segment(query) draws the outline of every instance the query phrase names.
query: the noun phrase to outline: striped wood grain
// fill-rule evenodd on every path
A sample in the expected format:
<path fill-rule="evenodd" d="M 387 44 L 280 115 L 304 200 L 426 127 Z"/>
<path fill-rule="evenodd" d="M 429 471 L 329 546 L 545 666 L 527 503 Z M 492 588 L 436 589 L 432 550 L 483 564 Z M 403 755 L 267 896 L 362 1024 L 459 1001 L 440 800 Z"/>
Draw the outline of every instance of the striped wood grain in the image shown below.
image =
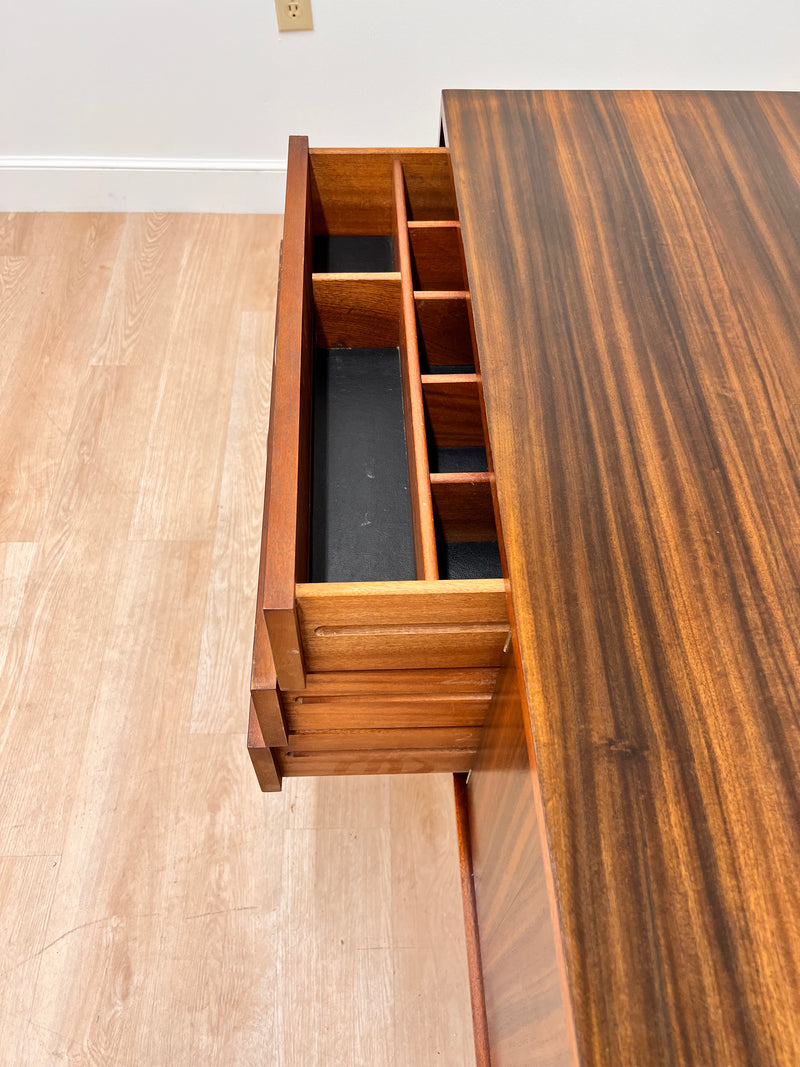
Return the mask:
<path fill-rule="evenodd" d="M 800 538 L 800 314 L 800 95 L 791 93 L 467 92 L 445 94 L 444 110 L 470 284 L 516 627 L 582 1064 L 786 1064 L 800 1061 Z"/>

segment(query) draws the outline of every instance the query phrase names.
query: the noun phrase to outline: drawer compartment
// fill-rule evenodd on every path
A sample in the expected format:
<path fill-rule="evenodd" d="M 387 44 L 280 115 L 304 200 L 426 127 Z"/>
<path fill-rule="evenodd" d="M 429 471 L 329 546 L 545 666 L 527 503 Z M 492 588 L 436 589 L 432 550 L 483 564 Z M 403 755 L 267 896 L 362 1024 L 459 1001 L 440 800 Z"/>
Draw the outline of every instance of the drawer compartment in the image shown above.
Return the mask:
<path fill-rule="evenodd" d="M 311 536 L 309 582 L 314 583 L 412 580 L 415 576 L 414 546 L 404 429 L 401 369 L 397 348 L 339 349 L 315 352 L 310 523 Z"/>
<path fill-rule="evenodd" d="M 494 669 L 499 665 L 508 632 L 505 587 L 499 565 L 492 480 L 483 435 L 482 397 L 447 149 L 309 150 L 304 138 L 291 138 L 279 291 L 252 693 L 264 743 L 273 749 L 278 773 L 304 773 L 294 767 L 332 765 L 334 752 L 392 752 L 462 752 L 474 747 L 474 705 L 463 705 L 467 717 L 431 725 L 381 721 L 389 707 L 367 691 L 350 694 L 362 717 L 346 726 L 301 726 L 286 717 L 315 678 L 328 675 Z M 458 476 L 448 473 L 448 453 L 459 453 Z M 433 708 L 438 697 L 435 690 L 414 695 Z M 345 718 L 348 695 L 340 692 L 336 702 Z M 367 721 L 367 706 L 373 697 L 374 722 Z"/>

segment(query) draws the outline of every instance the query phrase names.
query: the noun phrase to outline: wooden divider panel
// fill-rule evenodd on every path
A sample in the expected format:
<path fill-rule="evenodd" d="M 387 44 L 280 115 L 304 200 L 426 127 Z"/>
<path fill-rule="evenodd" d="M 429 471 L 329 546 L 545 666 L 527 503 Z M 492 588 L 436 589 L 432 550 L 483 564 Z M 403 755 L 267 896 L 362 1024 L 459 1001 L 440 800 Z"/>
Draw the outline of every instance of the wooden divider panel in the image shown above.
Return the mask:
<path fill-rule="evenodd" d="M 457 221 L 409 222 L 409 234 L 412 258 L 412 268 L 415 290 L 426 291 L 458 291 L 466 289 L 465 278 L 462 262 L 460 228 Z"/>
<path fill-rule="evenodd" d="M 400 160 L 395 160 L 393 172 L 393 185 L 395 201 L 395 247 L 398 266 L 401 276 L 402 312 L 400 327 L 401 364 L 404 407 L 409 468 L 409 483 L 414 534 L 417 578 L 424 580 L 434 580 L 439 577 L 432 501 L 428 466 L 424 409 L 417 343 L 415 314 L 403 170 Z"/>
<path fill-rule="evenodd" d="M 441 148 L 421 149 L 386 148 L 378 149 L 315 149 L 310 151 L 311 187 L 311 219 L 314 234 L 348 235 L 392 234 L 395 209 L 393 189 L 393 169 L 396 160 L 404 166 L 409 187 L 409 216 L 415 219 L 454 219 L 456 210 L 448 152 Z"/>
<path fill-rule="evenodd" d="M 418 339 L 420 354 L 430 366 L 455 366 L 475 364 L 469 315 L 469 295 L 465 292 L 414 292 L 417 317 Z"/>
<path fill-rule="evenodd" d="M 485 472 L 472 473 L 431 474 L 431 486 L 437 520 L 444 539 L 449 542 L 466 541 L 496 541 L 498 537 L 495 522 L 492 488 L 492 475 Z"/>
<path fill-rule="evenodd" d="M 479 382 L 477 376 L 472 374 L 452 375 L 426 375 L 422 377 L 422 387 L 429 423 L 436 446 L 440 448 L 472 446 L 485 446 L 480 406 Z"/>
<path fill-rule="evenodd" d="M 401 293 L 400 273 L 383 273 L 359 274 L 313 274 L 313 293 L 316 316 L 317 346 L 321 348 L 394 348 L 400 345 Z"/>

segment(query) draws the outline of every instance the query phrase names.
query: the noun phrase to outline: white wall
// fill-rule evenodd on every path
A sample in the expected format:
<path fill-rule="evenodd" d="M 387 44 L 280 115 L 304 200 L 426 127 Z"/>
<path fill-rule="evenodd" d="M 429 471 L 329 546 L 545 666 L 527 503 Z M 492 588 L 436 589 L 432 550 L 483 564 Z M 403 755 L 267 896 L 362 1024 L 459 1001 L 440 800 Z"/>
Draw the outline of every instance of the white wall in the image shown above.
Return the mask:
<path fill-rule="evenodd" d="M 799 89 L 800 85 L 800 1 L 789 0 L 438 0 L 313 0 L 315 31 L 278 35 L 271 0 L 0 0 L 0 209 L 282 210 L 282 165 L 288 133 L 307 133 L 316 145 L 435 144 L 442 87 L 630 87 Z"/>

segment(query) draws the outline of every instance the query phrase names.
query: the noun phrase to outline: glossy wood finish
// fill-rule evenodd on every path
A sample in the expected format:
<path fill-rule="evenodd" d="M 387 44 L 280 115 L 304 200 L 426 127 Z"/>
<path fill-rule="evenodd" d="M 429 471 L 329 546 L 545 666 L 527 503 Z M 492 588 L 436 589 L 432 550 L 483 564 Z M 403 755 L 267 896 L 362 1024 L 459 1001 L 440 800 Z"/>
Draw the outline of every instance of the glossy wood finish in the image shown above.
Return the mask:
<path fill-rule="evenodd" d="M 280 693 L 280 700 L 289 730 L 298 731 L 334 729 L 401 728 L 455 726 L 480 726 L 484 722 L 496 678 L 496 669 L 462 669 L 343 671 L 307 675 L 305 690 Z"/>
<path fill-rule="evenodd" d="M 481 943 L 475 894 L 473 863 L 467 797 L 467 775 L 455 774 L 453 778 L 455 807 L 459 852 L 459 860 L 465 928 L 476 1067 L 490 1067 L 492 1063 L 484 993 L 483 968 L 481 954 Z"/>
<path fill-rule="evenodd" d="M 454 366 L 474 364 L 468 305 L 469 297 L 467 292 L 415 292 L 418 340 L 420 351 L 430 366 Z"/>
<path fill-rule="evenodd" d="M 438 578 L 438 571 L 432 501 L 427 456 L 425 417 L 421 382 L 410 252 L 406 191 L 402 163 L 395 159 L 392 171 L 392 184 L 395 207 L 393 236 L 395 244 L 396 266 L 401 276 L 402 311 L 400 318 L 400 341 L 404 415 L 405 420 L 411 506 L 417 579 L 430 581 Z"/>
<path fill-rule="evenodd" d="M 476 752 L 475 745 L 468 747 L 446 748 L 442 747 L 406 749 L 390 747 L 383 749 L 347 749 L 319 752 L 302 752 L 279 749 L 273 750 L 274 759 L 280 773 L 286 777 L 414 774 L 447 773 L 465 773 L 471 768 Z"/>
<path fill-rule="evenodd" d="M 400 339 L 401 294 L 399 273 L 381 274 L 317 274 L 313 276 L 313 290 L 316 327 L 316 342 L 319 348 L 371 348 L 398 347 Z"/>
<path fill-rule="evenodd" d="M 466 288 L 462 266 L 460 228 L 457 221 L 438 222 L 409 222 L 409 232 L 414 289 L 420 291 L 462 291 Z"/>
<path fill-rule="evenodd" d="M 798 509 L 800 377 L 800 98 L 796 94 L 447 92 L 443 104 L 470 284 L 518 644 L 581 1064 L 788 1064 L 800 1061 L 800 631 Z"/>
<path fill-rule="evenodd" d="M 407 189 L 409 218 L 417 220 L 455 220 L 455 206 L 448 154 L 441 148 L 404 149 L 400 148 L 334 149 L 314 148 L 310 153 L 312 227 L 315 233 L 344 234 L 392 234 L 395 209 L 392 187 L 394 163 L 399 160 L 403 168 Z"/>
<path fill-rule="evenodd" d="M 295 582 L 306 578 L 308 554 L 308 528 L 312 351 L 311 274 L 310 188 L 307 137 L 292 137 L 289 145 L 286 207 L 277 314 L 263 530 L 264 583 L 261 602 L 277 676 L 284 687 L 303 688 L 305 672 L 295 610 Z"/>
<path fill-rule="evenodd" d="M 434 374 L 421 377 L 426 411 L 434 442 L 438 448 L 478 446 L 484 446 L 485 440 L 481 416 L 478 377 L 473 374 Z"/>
<path fill-rule="evenodd" d="M 303 644 L 310 671 L 401 669 L 415 668 L 498 667 L 508 632 L 504 582 L 498 579 L 437 582 L 334 583 L 297 585 L 297 600 Z"/>
<path fill-rule="evenodd" d="M 548 859 L 536 809 L 533 781 L 524 728 L 524 715 L 512 655 L 506 656 L 465 795 L 476 913 L 479 936 L 489 1044 L 492 1067 L 568 1067 L 572 1063 L 570 1030 L 564 1004 L 555 930 L 551 914 L 546 875 Z"/>
<path fill-rule="evenodd" d="M 495 524 L 492 491 L 492 475 L 487 472 L 467 473 L 431 474 L 431 484 L 438 525 L 445 541 L 496 541 L 498 536 Z"/>

